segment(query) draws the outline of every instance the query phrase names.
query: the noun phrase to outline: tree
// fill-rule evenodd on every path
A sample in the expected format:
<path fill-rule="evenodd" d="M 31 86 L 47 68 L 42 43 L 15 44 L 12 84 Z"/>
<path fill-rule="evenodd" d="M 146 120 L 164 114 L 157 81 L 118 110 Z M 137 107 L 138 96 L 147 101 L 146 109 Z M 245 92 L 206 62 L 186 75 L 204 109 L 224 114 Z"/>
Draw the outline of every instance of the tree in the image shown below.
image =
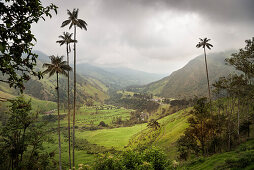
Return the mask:
<path fill-rule="evenodd" d="M 73 35 L 72 33 L 64 32 L 63 35 L 61 35 L 58 37 L 62 40 L 55 41 L 60 44 L 60 46 L 64 44 L 66 44 L 67 59 L 67 63 L 69 66 L 69 54 L 71 50 L 70 45 L 72 43 L 76 42 L 76 41 L 72 39 L 72 35 Z M 69 150 L 69 165 L 71 169 L 71 149 L 70 132 L 70 91 L 69 82 L 70 84 L 69 75 L 69 71 L 67 72 L 68 82 L 67 92 L 68 100 L 68 134 Z"/>
<path fill-rule="evenodd" d="M 0 160 L 0 169 L 48 169 L 49 157 L 47 153 L 42 153 L 42 144 L 46 137 L 45 123 L 39 123 L 37 114 L 32 112 L 31 104 L 31 100 L 27 101 L 21 96 L 11 100 L 8 100 L 10 103 L 9 109 L 7 113 L 9 117 L 6 123 L 2 124 L 0 134 L 1 138 L 0 143 L 0 153 L 1 151 Z"/>
<path fill-rule="evenodd" d="M 69 15 L 69 18 L 63 22 L 61 27 L 64 27 L 70 24 L 69 29 L 70 29 L 74 26 L 74 61 L 74 92 L 73 115 L 73 166 L 75 166 L 75 131 L 75 121 L 76 103 L 76 27 L 87 30 L 87 23 L 83 20 L 82 19 L 78 19 L 78 15 L 79 9 L 73 9 L 73 10 L 71 13 L 70 10 L 67 10 L 67 14 Z"/>
<path fill-rule="evenodd" d="M 62 57 L 52 55 L 52 56 L 48 57 L 51 59 L 51 63 L 44 63 L 43 66 L 47 68 L 44 72 L 43 70 L 43 74 L 49 74 L 49 76 L 53 76 L 56 72 L 57 78 L 57 84 L 56 88 L 57 92 L 57 104 L 58 110 L 57 108 L 58 114 L 58 134 L 59 152 L 59 166 L 60 170 L 61 170 L 62 165 L 61 164 L 61 148 L 60 131 L 60 122 L 59 105 L 59 86 L 58 82 L 59 78 L 59 74 L 64 74 L 62 75 L 68 76 L 68 74 L 67 72 L 72 70 L 70 66 L 68 65 L 67 65 L 66 61 L 63 61 L 63 56 L 60 56 Z"/>
<path fill-rule="evenodd" d="M 0 72 L 4 75 L 0 78 L 0 82 L 8 83 L 10 87 L 19 88 L 22 93 L 24 89 L 24 82 L 29 80 L 31 75 L 37 76 L 38 78 L 42 78 L 41 73 L 34 70 L 36 62 L 37 55 L 32 52 L 32 48 L 36 40 L 35 36 L 31 33 L 31 25 L 37 22 L 42 19 L 45 20 L 44 16 L 48 17 L 52 17 L 51 12 L 53 9 L 57 14 L 57 7 L 52 4 L 48 6 L 43 6 L 40 0 L 35 1 L 27 0 L 5 0 L 5 2 L 0 1 L 0 18 L 1 22 L 0 27 Z"/>
<path fill-rule="evenodd" d="M 147 126 L 152 128 L 156 130 L 161 127 L 160 126 L 160 125 L 158 121 L 154 119 L 152 119 L 148 122 Z"/>
<path fill-rule="evenodd" d="M 213 45 L 207 42 L 211 40 L 206 38 L 202 39 L 200 37 L 200 42 L 195 46 L 198 48 L 202 47 L 204 50 L 205 63 L 206 69 L 207 80 L 208 86 L 208 91 L 210 103 L 211 105 L 211 100 L 210 87 L 209 83 L 208 68 L 207 63 L 206 52 L 205 48 L 208 48 L 210 50 Z"/>
<path fill-rule="evenodd" d="M 251 82 L 251 78 L 253 78 L 254 76 L 254 66 L 253 68 L 254 60 L 254 36 L 251 41 L 251 39 L 244 41 L 246 42 L 246 46 L 245 47 L 240 49 L 237 53 L 233 53 L 231 58 L 227 58 L 226 60 L 227 64 L 228 64 L 234 67 L 238 70 L 244 73 L 245 77 L 249 80 L 249 84 Z"/>

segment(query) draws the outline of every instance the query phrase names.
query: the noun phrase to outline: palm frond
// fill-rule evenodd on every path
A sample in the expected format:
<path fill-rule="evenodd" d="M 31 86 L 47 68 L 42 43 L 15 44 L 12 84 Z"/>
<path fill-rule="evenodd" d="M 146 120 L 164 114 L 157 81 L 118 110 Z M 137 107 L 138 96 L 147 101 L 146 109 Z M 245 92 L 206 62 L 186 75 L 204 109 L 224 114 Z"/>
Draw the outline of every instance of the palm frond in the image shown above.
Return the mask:
<path fill-rule="evenodd" d="M 73 9 L 73 16 L 76 18 L 78 18 L 79 9 Z"/>
<path fill-rule="evenodd" d="M 43 67 L 43 68 L 52 66 L 52 64 L 48 63 L 44 63 L 42 67 Z"/>
<path fill-rule="evenodd" d="M 70 17 L 72 14 L 70 11 L 70 10 L 67 9 L 67 13 Z"/>
<path fill-rule="evenodd" d="M 43 71 L 42 74 L 44 75 L 49 73 L 49 71 L 50 73 L 52 69 L 47 69 Z"/>
<path fill-rule="evenodd" d="M 65 27 L 67 25 L 72 21 L 70 20 L 66 20 L 62 23 L 61 27 Z"/>
<path fill-rule="evenodd" d="M 80 19 L 78 19 L 78 25 L 76 25 L 82 29 L 83 27 L 86 31 L 87 29 L 87 24 L 84 20 Z"/>
<path fill-rule="evenodd" d="M 56 72 L 55 68 L 54 70 L 53 68 L 49 73 L 49 77 L 53 76 Z"/>
<path fill-rule="evenodd" d="M 69 27 L 70 30 L 74 24 L 72 21 Z"/>

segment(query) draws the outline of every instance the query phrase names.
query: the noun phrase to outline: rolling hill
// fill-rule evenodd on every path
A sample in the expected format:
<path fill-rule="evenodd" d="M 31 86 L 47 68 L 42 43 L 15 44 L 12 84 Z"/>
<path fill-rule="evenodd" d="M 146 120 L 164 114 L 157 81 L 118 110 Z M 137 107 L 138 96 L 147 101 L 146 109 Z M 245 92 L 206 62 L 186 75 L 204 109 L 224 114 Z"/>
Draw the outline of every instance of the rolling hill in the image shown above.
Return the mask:
<path fill-rule="evenodd" d="M 144 85 L 158 80 L 164 77 L 166 75 L 161 74 L 149 73 L 132 69 L 121 67 L 110 68 L 108 67 L 100 67 L 88 64 L 89 63 L 82 63 L 77 65 L 77 72 L 81 75 L 89 76 L 95 78 L 99 80 L 105 84 L 110 88 L 116 89 L 120 89 L 133 85 Z"/>
<path fill-rule="evenodd" d="M 107 92 L 108 88 L 104 84 L 98 80 L 92 77 L 77 74 L 77 101 L 80 103 L 84 103 L 85 99 L 90 98 L 94 99 L 94 101 L 102 103 L 108 96 Z M 30 96 L 34 97 L 38 99 L 52 101 L 56 101 L 56 92 L 55 88 L 56 84 L 56 76 L 49 77 L 45 74 L 43 79 L 39 80 L 35 77 L 32 77 L 32 79 L 25 83 L 25 88 L 24 93 Z M 67 102 L 67 77 L 60 75 L 59 81 L 60 91 L 60 100 Z M 36 68 L 38 70 L 44 70 L 42 67 L 43 63 L 50 62 L 48 56 L 41 52 L 35 51 L 39 55 Z M 9 88 L 9 85 L 4 83 L 0 83 L 0 91 L 10 94 L 14 95 L 18 95 L 19 91 L 13 88 Z M 72 93 L 73 95 L 73 75 L 71 72 L 70 77 L 71 100 L 73 98 Z"/>
<path fill-rule="evenodd" d="M 149 84 L 143 87 L 141 91 L 151 93 L 158 96 L 174 98 L 182 98 L 187 97 L 187 98 L 195 96 L 207 96 L 207 82 L 205 69 L 204 56 L 200 55 L 189 62 L 182 68 L 174 72 L 170 75 L 158 81 Z M 207 58 L 209 74 L 210 84 L 211 86 L 219 77 L 226 76 L 230 73 L 235 71 L 232 67 L 225 65 L 225 58 L 229 58 L 233 51 L 225 51 L 227 52 L 213 53 L 208 54 Z"/>

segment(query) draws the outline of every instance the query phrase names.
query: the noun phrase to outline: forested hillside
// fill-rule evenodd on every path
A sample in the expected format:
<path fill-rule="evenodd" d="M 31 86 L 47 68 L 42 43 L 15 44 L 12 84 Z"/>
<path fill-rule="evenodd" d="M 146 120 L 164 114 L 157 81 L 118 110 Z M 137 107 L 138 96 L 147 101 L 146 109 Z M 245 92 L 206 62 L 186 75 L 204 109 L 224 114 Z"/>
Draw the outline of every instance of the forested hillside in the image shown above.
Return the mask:
<path fill-rule="evenodd" d="M 141 91 L 147 92 L 156 95 L 164 97 L 179 98 L 199 96 L 207 96 L 207 86 L 204 60 L 204 56 L 200 55 L 189 62 L 182 68 L 174 72 L 170 75 L 156 82 L 151 83 L 143 87 Z M 225 51 L 227 52 L 214 53 L 210 53 L 207 57 L 208 63 L 209 77 L 211 84 L 219 78 L 227 75 L 231 73 L 235 72 L 234 68 L 229 66 L 225 65 L 225 58 L 229 58 L 234 51 Z"/>
<path fill-rule="evenodd" d="M 77 100 L 81 103 L 83 104 L 87 99 L 91 99 L 98 102 L 102 103 L 104 100 L 108 98 L 108 93 L 107 95 L 108 88 L 100 81 L 94 78 L 87 76 L 85 76 L 77 75 Z M 56 82 L 55 84 L 56 77 L 52 76 L 53 77 L 48 77 L 48 75 L 44 75 L 42 80 L 37 79 L 39 78 L 33 77 L 32 79 L 25 83 L 25 86 L 24 93 L 39 99 L 43 100 L 56 101 L 56 92 L 55 87 L 56 89 Z M 60 93 L 60 100 L 62 101 L 66 101 L 67 97 L 67 93 L 65 93 L 65 92 L 67 88 L 67 77 L 61 75 L 59 80 L 60 88 L 59 87 Z M 41 52 L 35 51 L 37 52 L 39 56 L 37 62 L 36 70 L 42 71 L 46 69 L 42 68 L 43 63 L 48 62 L 50 61 L 47 55 Z M 0 90 L 6 93 L 17 95 L 19 94 L 18 90 L 13 89 L 9 88 L 8 84 L 2 83 L 0 83 Z M 72 92 L 73 90 L 73 72 L 71 72 L 70 75 L 70 88 Z M 71 94 L 71 98 L 73 97 Z"/>

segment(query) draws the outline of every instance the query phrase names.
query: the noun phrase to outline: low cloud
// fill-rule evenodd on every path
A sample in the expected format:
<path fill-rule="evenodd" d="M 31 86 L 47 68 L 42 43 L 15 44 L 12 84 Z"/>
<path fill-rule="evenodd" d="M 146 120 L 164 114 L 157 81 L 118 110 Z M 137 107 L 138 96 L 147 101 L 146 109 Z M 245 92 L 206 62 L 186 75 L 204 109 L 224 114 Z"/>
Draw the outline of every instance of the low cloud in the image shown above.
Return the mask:
<path fill-rule="evenodd" d="M 33 30 L 38 40 L 36 48 L 48 54 L 65 54 L 65 48 L 55 43 L 59 35 L 64 31 L 68 31 L 68 28 L 60 28 L 61 22 L 68 17 L 66 11 L 67 9 L 80 8 L 79 17 L 88 22 L 88 31 L 78 30 L 78 50 L 78 62 L 86 62 L 108 66 L 123 66 L 150 72 L 165 73 L 169 73 L 181 67 L 194 57 L 203 52 L 195 48 L 199 37 L 207 37 L 211 38 L 214 45 L 213 51 L 223 51 L 227 49 L 244 47 L 244 40 L 253 37 L 254 15 L 254 1 L 248 0 L 155 0 L 106 0 L 85 0 L 87 1 L 78 0 L 74 1 L 58 1 L 56 2 L 59 7 L 59 13 L 51 19 L 33 26 Z"/>

